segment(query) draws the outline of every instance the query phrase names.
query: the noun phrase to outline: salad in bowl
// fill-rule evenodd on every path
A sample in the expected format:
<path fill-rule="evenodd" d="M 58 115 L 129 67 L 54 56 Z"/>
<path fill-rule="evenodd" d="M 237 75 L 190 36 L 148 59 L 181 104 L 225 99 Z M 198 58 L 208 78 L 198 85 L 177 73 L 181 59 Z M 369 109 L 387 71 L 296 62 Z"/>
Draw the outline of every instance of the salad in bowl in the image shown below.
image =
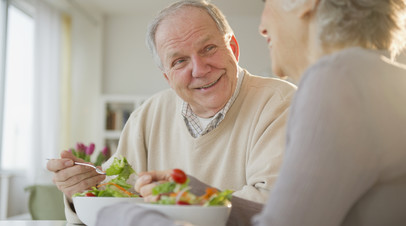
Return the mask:
<path fill-rule="evenodd" d="M 191 223 L 195 225 L 204 226 L 224 226 L 226 223 L 232 207 L 231 200 L 233 190 L 228 190 L 220 191 L 214 188 L 207 188 L 205 193 L 202 195 L 196 195 L 191 192 L 191 188 L 189 185 L 189 179 L 183 171 L 179 169 L 173 169 L 171 175 L 172 181 L 166 182 L 153 187 L 152 194 L 157 196 L 158 200 L 150 203 L 139 203 L 138 205 L 161 212 L 170 218 L 176 221 L 182 221 Z"/>
<path fill-rule="evenodd" d="M 82 222 L 87 225 L 95 225 L 98 211 L 104 207 L 121 202 L 144 203 L 143 199 L 137 194 L 131 191 L 132 185 L 128 184 L 127 181 L 132 174 L 136 173 L 124 156 L 119 158 L 115 157 L 110 167 L 106 171 L 106 176 L 113 176 L 111 180 L 108 181 L 83 192 L 74 194 L 73 197 L 73 202 L 77 215 Z"/>
<path fill-rule="evenodd" d="M 173 169 L 171 174 L 172 180 L 168 182 L 160 184 L 153 188 L 152 193 L 153 195 L 158 196 L 158 201 L 152 202 L 153 204 L 174 205 L 190 205 L 213 206 L 227 206 L 231 205 L 231 200 L 232 190 L 228 190 L 220 191 L 215 188 L 210 187 L 206 189 L 206 193 L 200 196 L 198 196 L 190 192 L 191 188 L 189 185 L 189 179 L 183 171 L 179 169 Z"/>

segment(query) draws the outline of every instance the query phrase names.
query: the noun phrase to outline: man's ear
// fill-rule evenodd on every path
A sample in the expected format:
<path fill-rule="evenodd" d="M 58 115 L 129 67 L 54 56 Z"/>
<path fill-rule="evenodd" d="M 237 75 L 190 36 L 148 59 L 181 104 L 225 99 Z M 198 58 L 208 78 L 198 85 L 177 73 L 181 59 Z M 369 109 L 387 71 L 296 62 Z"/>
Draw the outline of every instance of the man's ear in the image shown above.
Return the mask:
<path fill-rule="evenodd" d="M 230 46 L 232 50 L 234 55 L 235 55 L 237 62 L 239 59 L 239 45 L 234 35 L 232 35 L 230 42 Z"/>
<path fill-rule="evenodd" d="M 304 3 L 298 7 L 298 10 L 299 18 L 305 18 L 315 13 L 315 11 L 319 3 L 319 0 L 306 0 L 308 1 L 304 1 Z"/>

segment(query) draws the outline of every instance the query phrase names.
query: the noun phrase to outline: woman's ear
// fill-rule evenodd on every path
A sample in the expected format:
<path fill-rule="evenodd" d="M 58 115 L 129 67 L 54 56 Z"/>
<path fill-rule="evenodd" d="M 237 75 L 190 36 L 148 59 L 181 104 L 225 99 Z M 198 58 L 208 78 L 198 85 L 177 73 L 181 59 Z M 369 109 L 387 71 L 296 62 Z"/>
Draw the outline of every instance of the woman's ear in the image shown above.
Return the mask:
<path fill-rule="evenodd" d="M 234 35 L 232 35 L 230 42 L 230 46 L 233 52 L 234 56 L 235 56 L 237 61 L 239 60 L 239 45 Z"/>
<path fill-rule="evenodd" d="M 299 18 L 305 18 L 309 16 L 314 13 L 319 3 L 319 0 L 305 0 L 303 4 L 298 7 Z"/>

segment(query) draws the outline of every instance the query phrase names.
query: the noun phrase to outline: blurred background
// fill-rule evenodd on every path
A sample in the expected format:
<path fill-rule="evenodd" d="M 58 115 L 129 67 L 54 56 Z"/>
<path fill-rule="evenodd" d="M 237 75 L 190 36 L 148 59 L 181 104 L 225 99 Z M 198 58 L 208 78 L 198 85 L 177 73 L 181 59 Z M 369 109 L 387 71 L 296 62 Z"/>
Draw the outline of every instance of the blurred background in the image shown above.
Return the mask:
<path fill-rule="evenodd" d="M 144 100 L 159 91 L 169 88 L 162 74 L 155 65 L 145 43 L 145 36 L 147 25 L 157 12 L 174 1 L 170 0 L 0 0 L 0 219 L 64 219 L 62 197 L 52 184 L 52 176 L 46 169 L 47 159 L 58 158 L 61 151 L 76 147 L 78 143 L 88 146 L 93 142 L 96 147 L 91 161 L 106 147 L 111 153 L 115 151 L 122 127 L 131 112 L 142 104 Z M 249 70 L 253 74 L 264 76 L 271 76 L 269 52 L 265 40 L 259 35 L 258 30 L 263 4 L 262 0 L 212 0 L 224 13 L 235 33 L 240 45 L 240 66 Z M 404 54 L 399 60 L 406 63 L 406 58 Z"/>
<path fill-rule="evenodd" d="M 95 143 L 95 156 L 105 147 L 114 152 L 122 127 L 131 111 L 140 106 L 145 99 L 157 92 L 169 88 L 161 72 L 157 69 L 145 44 L 145 36 L 147 25 L 157 12 L 174 1 L 170 0 L 147 0 L 141 1 L 123 0 L 0 0 L 0 175 L 0 219 L 28 219 L 32 217 L 37 219 L 50 217 L 31 212 L 42 208 L 49 212 L 61 208 L 62 196 L 52 188 L 52 175 L 45 169 L 47 158 L 58 158 L 60 151 L 76 147 L 78 142 L 88 145 Z M 212 0 L 223 11 L 235 33 L 240 45 L 240 65 L 254 74 L 271 77 L 270 62 L 265 40 L 259 35 L 258 30 L 263 3 L 259 0 L 252 1 L 240 0 Z M 54 193 L 57 198 L 44 199 Z M 61 218 L 60 211 L 51 216 Z M 35 200 L 44 200 L 39 205 Z"/>

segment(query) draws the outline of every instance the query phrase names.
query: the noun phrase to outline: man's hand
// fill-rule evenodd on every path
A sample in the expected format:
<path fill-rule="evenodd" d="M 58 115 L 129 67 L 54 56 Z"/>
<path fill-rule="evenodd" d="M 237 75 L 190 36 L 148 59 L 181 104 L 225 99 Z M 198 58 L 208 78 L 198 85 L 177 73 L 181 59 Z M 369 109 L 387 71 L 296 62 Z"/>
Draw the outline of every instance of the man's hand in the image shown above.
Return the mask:
<path fill-rule="evenodd" d="M 96 185 L 104 180 L 106 176 L 98 174 L 93 168 L 79 165 L 74 165 L 74 161 L 79 162 L 84 162 L 83 160 L 74 156 L 71 152 L 67 151 L 63 151 L 61 154 L 61 159 L 52 159 L 48 161 L 47 166 L 48 170 L 54 173 L 53 182 L 57 187 L 60 190 L 66 195 L 69 201 L 71 201 L 72 195 L 78 192 L 82 192 Z"/>
<path fill-rule="evenodd" d="M 139 174 L 139 178 L 136 180 L 134 188 L 143 198 L 144 196 L 144 201 L 148 202 L 152 202 L 157 201 L 158 197 L 152 195 L 152 189 L 156 186 L 161 183 L 164 183 L 169 181 L 172 180 L 171 175 L 171 174 L 173 170 L 171 169 L 172 170 L 143 172 Z"/>

